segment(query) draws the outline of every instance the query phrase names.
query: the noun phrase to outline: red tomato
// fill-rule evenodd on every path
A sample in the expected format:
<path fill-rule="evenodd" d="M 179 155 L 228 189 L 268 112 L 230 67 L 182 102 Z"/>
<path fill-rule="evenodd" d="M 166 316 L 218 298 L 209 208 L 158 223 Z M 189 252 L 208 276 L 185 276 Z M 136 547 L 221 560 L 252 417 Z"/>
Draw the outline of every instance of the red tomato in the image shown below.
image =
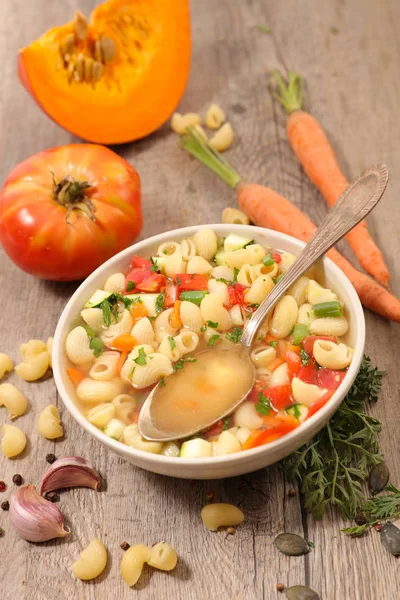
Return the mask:
<path fill-rule="evenodd" d="M 164 304 L 166 308 L 173 307 L 174 304 L 177 299 L 177 288 L 172 282 L 168 281 L 167 280 L 166 291 L 165 300 Z"/>
<path fill-rule="evenodd" d="M 147 292 L 152 293 L 159 292 L 165 287 L 166 283 L 166 279 L 165 275 L 160 274 L 156 273 L 148 273 L 146 278 L 142 280 L 142 282 L 137 285 L 137 289 L 141 292 Z"/>
<path fill-rule="evenodd" d="M 317 385 L 317 367 L 315 362 L 310 358 L 307 365 L 301 367 L 297 375 L 299 379 L 306 383 Z"/>
<path fill-rule="evenodd" d="M 295 429 L 300 425 L 296 418 L 290 415 L 279 415 L 270 421 L 268 428 L 269 429 L 252 431 L 252 433 L 243 445 L 243 449 L 251 449 L 278 439 L 284 435 Z"/>
<path fill-rule="evenodd" d="M 249 393 L 247 397 L 247 400 L 249 400 L 255 403 L 259 402 L 258 401 L 259 393 L 263 391 L 263 389 L 265 389 L 267 385 L 267 380 L 263 379 L 258 379 L 255 383 L 253 387 Z"/>
<path fill-rule="evenodd" d="M 270 399 L 273 407 L 277 412 L 283 410 L 292 404 L 291 397 L 291 385 L 282 385 L 280 386 L 265 388 L 261 391 L 265 397 Z"/>
<path fill-rule="evenodd" d="M 296 376 L 297 376 L 302 366 L 301 359 L 299 355 L 292 351 L 286 351 L 285 355 L 285 359 L 288 366 L 288 371 L 289 379 L 292 380 Z"/>
<path fill-rule="evenodd" d="M 272 253 L 272 256 L 276 263 L 280 263 L 282 259 L 281 255 L 278 253 Z"/>
<path fill-rule="evenodd" d="M 334 336 L 323 336 L 311 335 L 313 336 L 308 336 L 304 338 L 302 342 L 304 350 L 312 357 L 314 356 L 313 354 L 313 350 L 314 342 L 319 339 L 324 340 L 335 342 L 337 342 L 337 338 Z"/>
<path fill-rule="evenodd" d="M 335 390 L 339 387 L 344 378 L 346 374 L 346 371 L 342 371 L 325 368 L 319 368 L 317 375 L 317 384 L 321 389 Z"/>
<path fill-rule="evenodd" d="M 151 261 L 145 258 L 138 256 L 133 256 L 130 266 L 131 269 L 137 268 L 144 269 L 150 272 L 152 265 Z"/>
<path fill-rule="evenodd" d="M 230 303 L 232 305 L 240 304 L 244 306 L 245 304 L 244 293 L 247 288 L 241 284 L 235 283 L 231 285 L 228 285 L 228 291 Z"/>
<path fill-rule="evenodd" d="M 305 421 L 315 414 L 319 410 L 327 403 L 332 396 L 334 392 L 332 391 L 328 391 L 320 398 L 310 406 L 309 410 L 305 419 Z"/>
<path fill-rule="evenodd" d="M 65 281 L 83 279 L 110 257 L 133 243 L 142 228 L 140 178 L 132 166 L 108 148 L 93 144 L 77 144 L 59 147 L 44 151 L 26 160 L 15 167 L 7 178 L 0 196 L 0 241 L 9 257 L 22 269 L 29 273 L 45 279 Z"/>
<path fill-rule="evenodd" d="M 196 290 L 208 290 L 208 279 L 204 275 L 198 274 L 178 274 L 175 278 L 179 292 L 183 291 Z"/>
<path fill-rule="evenodd" d="M 224 420 L 221 419 L 213 426 L 208 430 L 204 432 L 204 436 L 206 439 L 209 438 L 220 435 L 222 433 L 224 424 Z"/>
<path fill-rule="evenodd" d="M 138 267 L 134 267 L 129 273 L 126 278 L 125 283 L 125 290 L 129 293 L 137 292 L 138 288 L 137 286 L 151 274 L 151 271 Z"/>

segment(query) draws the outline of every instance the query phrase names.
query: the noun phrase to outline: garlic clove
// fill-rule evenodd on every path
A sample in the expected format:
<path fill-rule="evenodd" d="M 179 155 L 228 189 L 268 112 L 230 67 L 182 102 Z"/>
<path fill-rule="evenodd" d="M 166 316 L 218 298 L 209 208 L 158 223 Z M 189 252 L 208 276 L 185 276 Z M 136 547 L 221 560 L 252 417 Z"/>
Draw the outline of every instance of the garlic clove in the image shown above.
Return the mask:
<path fill-rule="evenodd" d="M 9 512 L 11 522 L 21 537 L 26 540 L 32 542 L 42 542 L 67 536 L 70 533 L 64 529 L 64 518 L 60 510 L 51 502 L 45 499 L 38 494 L 34 486 L 29 485 L 18 489 L 12 497 Z"/>
<path fill-rule="evenodd" d="M 39 491 L 42 496 L 48 492 L 65 488 L 74 487 L 86 487 L 97 490 L 101 487 L 101 479 L 99 474 L 87 460 L 81 457 L 75 456 L 66 456 L 55 461 L 50 466 L 44 475 L 41 482 Z"/>

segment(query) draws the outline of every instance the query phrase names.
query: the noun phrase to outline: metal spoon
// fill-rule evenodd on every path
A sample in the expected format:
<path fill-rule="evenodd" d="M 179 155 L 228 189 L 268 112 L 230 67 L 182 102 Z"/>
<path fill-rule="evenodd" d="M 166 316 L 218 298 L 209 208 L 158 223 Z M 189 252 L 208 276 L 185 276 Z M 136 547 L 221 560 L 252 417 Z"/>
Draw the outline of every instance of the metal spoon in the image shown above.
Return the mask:
<path fill-rule="evenodd" d="M 234 349 L 223 351 L 211 348 L 195 355 L 195 362 L 178 371 L 166 379 L 185 378 L 185 369 L 197 369 L 200 376 L 205 379 L 220 366 L 220 362 L 224 359 L 224 367 L 226 371 L 226 357 L 230 356 L 233 364 L 235 356 L 239 351 L 241 361 L 245 361 L 247 382 L 245 394 L 241 389 L 239 397 L 235 397 L 224 411 L 203 423 L 197 422 L 195 427 L 185 428 L 184 417 L 178 408 L 176 416 L 180 427 L 166 429 L 155 422 L 154 417 L 157 400 L 162 394 L 159 383 L 148 396 L 140 412 L 138 426 L 140 434 L 148 440 L 167 441 L 186 438 L 213 425 L 219 420 L 231 414 L 247 396 L 254 384 L 255 374 L 254 367 L 249 357 L 249 350 L 257 331 L 269 312 L 295 281 L 338 241 L 370 213 L 381 198 L 386 188 L 388 180 L 388 171 L 386 165 L 380 164 L 368 169 L 348 186 L 296 260 L 251 317 L 241 337 L 241 344 Z M 193 388 L 189 399 L 196 398 L 196 392 L 199 404 L 205 400 L 204 392 L 197 392 Z M 210 357 L 213 361 L 212 369 L 204 372 L 205 365 L 209 365 Z M 158 404 L 158 412 L 163 407 Z M 171 416 L 171 406 L 167 414 Z"/>

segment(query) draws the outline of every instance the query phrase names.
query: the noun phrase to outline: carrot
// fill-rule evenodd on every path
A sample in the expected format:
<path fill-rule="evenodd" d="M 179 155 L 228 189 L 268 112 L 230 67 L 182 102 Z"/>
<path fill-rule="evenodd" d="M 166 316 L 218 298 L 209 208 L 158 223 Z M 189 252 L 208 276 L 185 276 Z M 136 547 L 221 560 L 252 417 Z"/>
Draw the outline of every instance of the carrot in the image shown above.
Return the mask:
<path fill-rule="evenodd" d="M 286 351 L 290 351 L 296 353 L 296 354 L 300 354 L 301 350 L 301 347 L 297 345 L 294 345 L 289 342 L 286 345 Z"/>
<path fill-rule="evenodd" d="M 84 379 L 85 379 L 85 375 L 83 372 L 76 368 L 71 367 L 66 369 L 68 375 L 70 379 L 75 386 L 78 386 L 80 382 Z"/>
<path fill-rule="evenodd" d="M 253 223 L 259 226 L 276 230 L 306 242 L 312 237 L 317 228 L 314 223 L 287 199 L 269 188 L 252 183 L 245 182 L 229 163 L 192 130 L 181 138 L 182 147 L 213 171 L 221 179 L 236 191 L 239 205 Z M 327 254 L 344 272 L 355 288 L 363 305 L 373 311 L 393 321 L 400 322 L 400 300 L 368 276 L 354 268 L 349 262 L 333 248 Z"/>
<path fill-rule="evenodd" d="M 129 352 L 137 345 L 137 341 L 132 335 L 128 334 L 124 334 L 119 336 L 118 336 L 111 341 L 110 346 L 113 349 L 122 352 Z"/>
<path fill-rule="evenodd" d="M 329 206 L 333 206 L 348 185 L 348 181 L 340 170 L 334 151 L 320 123 L 310 114 L 302 110 L 302 95 L 303 85 L 302 78 L 293 72 L 289 73 L 288 83 L 286 84 L 278 72 L 272 70 L 272 75 L 276 80 L 280 94 L 274 92 L 274 95 L 283 106 L 289 115 L 287 122 L 287 134 L 289 142 L 294 152 L 308 177 L 323 195 Z M 380 283 L 387 287 L 390 275 L 382 254 L 369 234 L 366 222 L 362 221 L 348 233 L 346 237 L 362 267 Z"/>
<path fill-rule="evenodd" d="M 279 358 L 275 358 L 268 366 L 269 371 L 273 371 L 280 366 L 284 362 L 283 360 Z"/>
<path fill-rule="evenodd" d="M 144 317 L 147 316 L 147 311 L 143 303 L 139 302 L 135 302 L 131 305 L 130 310 L 132 317 L 133 321 L 133 325 L 134 324 Z"/>
<path fill-rule="evenodd" d="M 123 351 L 120 355 L 117 362 L 116 372 L 116 376 L 118 376 L 119 375 L 124 364 L 128 353 L 127 351 Z"/>
<path fill-rule="evenodd" d="M 176 329 L 181 328 L 183 324 L 182 323 L 180 316 L 180 311 L 181 301 L 177 300 L 174 304 L 172 312 L 170 315 L 169 320 L 171 327 L 176 328 Z"/>
<path fill-rule="evenodd" d="M 271 423 L 268 429 L 260 430 L 256 430 L 252 432 L 245 442 L 242 447 L 243 450 L 254 448 L 276 440 L 297 428 L 299 426 L 299 422 L 293 417 L 289 415 L 281 415 L 274 418 L 275 423 Z"/>

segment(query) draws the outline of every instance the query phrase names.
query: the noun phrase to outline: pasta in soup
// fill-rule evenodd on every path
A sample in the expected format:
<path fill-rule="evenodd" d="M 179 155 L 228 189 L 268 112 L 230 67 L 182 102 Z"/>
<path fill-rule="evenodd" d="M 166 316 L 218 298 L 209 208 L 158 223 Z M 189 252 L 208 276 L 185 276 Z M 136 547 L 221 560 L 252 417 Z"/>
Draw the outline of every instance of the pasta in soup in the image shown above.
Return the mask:
<path fill-rule="evenodd" d="M 111 274 L 104 282 L 103 288 L 95 291 L 82 308 L 81 317 L 66 337 L 65 350 L 68 361 L 67 373 L 76 389 L 76 403 L 87 419 L 109 437 L 140 450 L 172 457 L 194 458 L 219 456 L 254 448 L 271 442 L 293 431 L 325 405 L 341 383 L 352 360 L 353 351 L 342 338 L 349 327 L 343 304 L 336 294 L 308 276 L 301 277 L 279 301 L 259 330 L 250 352 L 256 375 L 255 383 L 245 400 L 230 417 L 218 421 L 214 426 L 187 440 L 164 443 L 144 441 L 137 428 L 138 417 L 145 399 L 153 387 L 178 371 L 186 368 L 189 377 L 198 353 L 211 347 L 235 361 L 239 355 L 232 351 L 239 343 L 247 321 L 285 273 L 295 258 L 292 254 L 268 248 L 233 233 L 221 241 L 211 229 L 201 229 L 192 239 L 172 240 L 161 245 L 154 256 L 148 258 L 133 256 L 128 272 Z M 196 412 L 201 406 L 194 406 L 189 394 L 168 398 L 164 406 L 181 405 L 180 419 L 190 425 L 198 423 Z M 215 372 L 214 388 L 220 389 L 222 415 L 229 403 L 228 381 L 219 381 Z M 236 370 L 238 375 L 232 387 L 239 388 L 242 383 L 239 363 Z M 158 417 L 166 423 L 172 418 L 169 413 Z M 204 384 L 204 410 L 206 405 L 208 390 Z M 174 384 L 165 388 L 174 396 Z M 191 383 L 201 387 L 202 382 L 197 380 Z"/>

